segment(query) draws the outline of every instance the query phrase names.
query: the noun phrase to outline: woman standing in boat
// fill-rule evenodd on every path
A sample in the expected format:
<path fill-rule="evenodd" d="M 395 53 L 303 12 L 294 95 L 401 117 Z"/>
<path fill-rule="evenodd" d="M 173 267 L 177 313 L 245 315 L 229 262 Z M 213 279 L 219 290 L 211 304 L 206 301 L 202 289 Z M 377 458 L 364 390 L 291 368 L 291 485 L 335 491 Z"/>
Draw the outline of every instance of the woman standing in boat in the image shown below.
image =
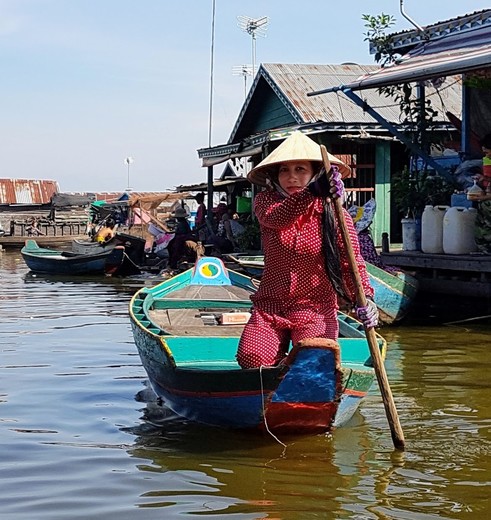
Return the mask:
<path fill-rule="evenodd" d="M 242 368 L 252 368 L 275 365 L 286 356 L 290 342 L 296 344 L 302 339 L 318 337 L 336 340 L 338 336 L 338 296 L 355 302 L 355 288 L 341 234 L 336 224 L 332 199 L 343 196 L 342 174 L 348 175 L 349 168 L 333 156 L 329 157 L 332 164 L 329 178 L 322 169 L 322 158 L 319 145 L 300 132 L 295 132 L 247 175 L 250 181 L 268 189 L 258 194 L 254 202 L 254 211 L 260 225 L 264 251 L 264 271 L 258 291 L 251 298 L 254 305 L 252 315 L 241 336 L 236 359 Z M 357 307 L 357 315 L 367 328 L 378 325 L 378 311 L 372 300 L 373 294 L 350 215 L 345 211 L 347 224 L 365 293 L 369 299 L 367 307 Z"/>

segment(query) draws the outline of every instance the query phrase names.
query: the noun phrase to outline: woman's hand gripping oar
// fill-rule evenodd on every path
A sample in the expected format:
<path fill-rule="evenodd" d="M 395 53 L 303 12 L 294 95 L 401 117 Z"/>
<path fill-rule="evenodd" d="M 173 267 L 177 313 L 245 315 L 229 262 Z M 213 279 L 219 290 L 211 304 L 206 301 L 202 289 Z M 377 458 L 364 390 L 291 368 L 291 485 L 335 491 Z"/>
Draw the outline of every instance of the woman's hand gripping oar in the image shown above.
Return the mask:
<path fill-rule="evenodd" d="M 374 368 L 385 409 L 386 414 L 391 431 L 394 447 L 399 450 L 403 451 L 405 447 L 404 435 L 400 423 L 382 358 L 374 329 L 365 327 L 365 332 L 371 355 Z M 358 307 L 367 307 L 367 299 L 364 292 L 360 275 L 344 216 L 341 198 L 336 198 L 334 202 L 335 211 L 345 247 L 347 253 L 349 265 L 353 275 L 356 292 L 356 303 Z M 324 166 L 327 176 L 331 170 L 331 166 L 325 146 L 321 145 L 321 152 Z"/>

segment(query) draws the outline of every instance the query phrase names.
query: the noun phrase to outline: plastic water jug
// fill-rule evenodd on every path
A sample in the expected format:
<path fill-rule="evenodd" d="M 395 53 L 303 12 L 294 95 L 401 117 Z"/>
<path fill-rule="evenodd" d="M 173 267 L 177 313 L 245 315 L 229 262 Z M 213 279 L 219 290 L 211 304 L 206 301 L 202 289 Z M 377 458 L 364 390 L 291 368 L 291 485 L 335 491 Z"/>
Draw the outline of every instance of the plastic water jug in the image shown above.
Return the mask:
<path fill-rule="evenodd" d="M 449 209 L 449 206 L 436 206 L 426 205 L 422 215 L 421 248 L 421 250 L 426 253 L 440 254 L 444 252 L 443 247 L 443 220 L 445 212 Z"/>
<path fill-rule="evenodd" d="M 475 221 L 477 213 L 477 209 L 460 207 L 456 206 L 448 209 L 445 213 L 443 220 L 443 249 L 445 254 L 467 254 L 477 250 L 474 235 Z"/>

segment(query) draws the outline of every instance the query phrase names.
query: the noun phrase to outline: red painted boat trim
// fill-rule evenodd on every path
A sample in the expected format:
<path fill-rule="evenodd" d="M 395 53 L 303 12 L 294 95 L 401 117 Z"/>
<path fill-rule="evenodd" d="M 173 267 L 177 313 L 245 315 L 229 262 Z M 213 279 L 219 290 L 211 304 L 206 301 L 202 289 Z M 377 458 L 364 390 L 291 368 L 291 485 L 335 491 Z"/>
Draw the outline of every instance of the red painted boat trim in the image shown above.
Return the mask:
<path fill-rule="evenodd" d="M 307 431 L 311 432 L 318 431 L 324 431 L 330 428 L 333 422 L 338 406 L 338 402 L 320 403 L 285 403 L 271 402 L 267 404 L 266 415 L 263 427 L 276 431 Z"/>
<path fill-rule="evenodd" d="M 358 397 L 362 397 L 366 396 L 367 392 L 365 391 L 359 391 L 351 389 L 346 389 L 343 391 L 343 395 L 348 395 Z"/>

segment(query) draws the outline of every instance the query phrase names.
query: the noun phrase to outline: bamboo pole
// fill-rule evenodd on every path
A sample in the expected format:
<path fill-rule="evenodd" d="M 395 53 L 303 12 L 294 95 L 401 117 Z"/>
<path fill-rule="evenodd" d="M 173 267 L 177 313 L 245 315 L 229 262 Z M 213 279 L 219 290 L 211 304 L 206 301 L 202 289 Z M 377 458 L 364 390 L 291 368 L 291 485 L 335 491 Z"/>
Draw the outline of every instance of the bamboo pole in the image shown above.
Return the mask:
<path fill-rule="evenodd" d="M 394 446 L 398 450 L 404 451 L 405 445 L 404 435 L 399 420 L 392 393 L 383 362 L 374 328 L 369 329 L 365 328 L 365 333 L 368 343 L 374 369 L 380 390 Z M 346 224 L 341 199 L 337 198 L 334 202 L 335 211 L 345 247 L 347 252 L 349 265 L 353 275 L 356 292 L 356 304 L 359 306 L 367 306 L 367 300 L 363 288 L 357 262 L 354 253 L 348 230 Z M 331 166 L 328 156 L 326 147 L 321 144 L 321 152 L 324 166 L 327 175 L 331 168 Z"/>

